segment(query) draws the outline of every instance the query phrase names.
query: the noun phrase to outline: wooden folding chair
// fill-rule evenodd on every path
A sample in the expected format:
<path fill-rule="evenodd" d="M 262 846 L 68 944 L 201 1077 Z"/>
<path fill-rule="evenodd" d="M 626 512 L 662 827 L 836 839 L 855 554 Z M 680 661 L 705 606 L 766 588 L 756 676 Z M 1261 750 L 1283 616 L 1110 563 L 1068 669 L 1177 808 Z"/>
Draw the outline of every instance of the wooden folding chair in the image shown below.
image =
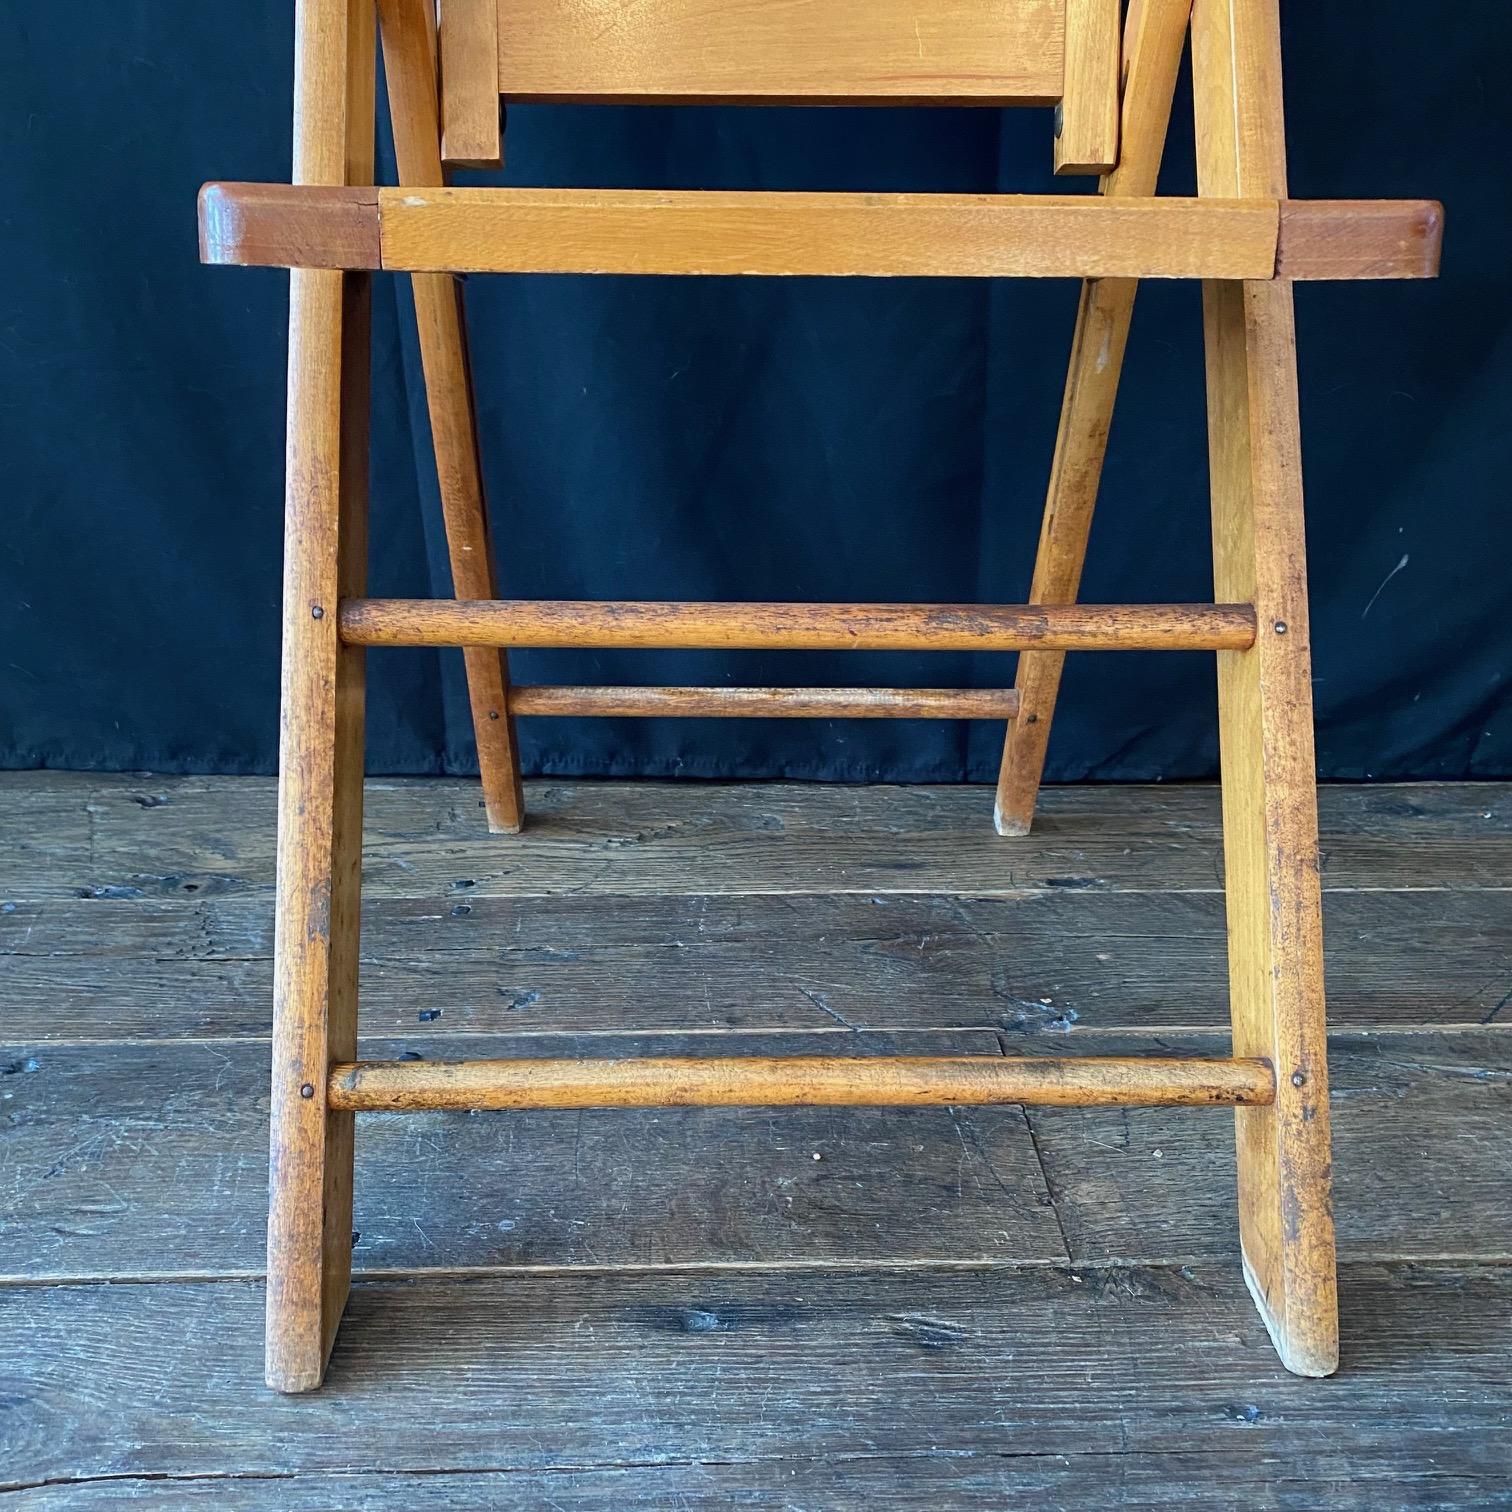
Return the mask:
<path fill-rule="evenodd" d="M 292 186 L 207 185 L 200 200 L 204 260 L 292 268 L 266 1376 L 285 1392 L 319 1384 L 350 1286 L 354 1114 L 365 1110 L 1020 1103 L 1235 1106 L 1244 1273 L 1285 1366 L 1308 1376 L 1337 1368 L 1337 1328 L 1308 626 L 1291 281 L 1433 276 L 1442 214 L 1432 202 L 1296 202 L 1286 196 L 1277 0 L 1133 0 L 1121 19 L 1119 0 L 654 0 L 444 0 L 438 30 L 431 0 L 377 0 L 401 186 L 374 187 L 374 0 L 299 0 Z M 523 822 L 513 718 L 533 714 L 851 715 L 1010 719 L 996 815 L 1005 836 L 1026 833 L 1033 813 L 1065 652 L 1086 649 L 1209 649 L 1218 655 L 1233 1047 L 1227 1059 L 678 1059 L 367 1063 L 356 1061 L 365 648 L 390 645 L 464 647 L 489 828 L 509 833 Z M 485 518 L 457 272 L 1013 276 L 1085 279 L 1029 606 L 499 601 Z M 1101 175 L 1100 194 L 1064 196 L 663 192 L 446 188 L 446 164 L 500 161 L 500 100 L 1054 105 L 1057 171 Z M 1216 602 L 1204 605 L 1078 606 L 1077 591 L 1135 291 L 1141 277 L 1203 280 Z M 431 603 L 365 597 L 370 278 L 375 269 L 411 274 L 456 597 Z M 511 687 L 504 652 L 509 646 L 1020 650 L 1015 689 L 948 690 Z M 1153 197 L 1180 55 L 1191 31 L 1199 196 Z"/>

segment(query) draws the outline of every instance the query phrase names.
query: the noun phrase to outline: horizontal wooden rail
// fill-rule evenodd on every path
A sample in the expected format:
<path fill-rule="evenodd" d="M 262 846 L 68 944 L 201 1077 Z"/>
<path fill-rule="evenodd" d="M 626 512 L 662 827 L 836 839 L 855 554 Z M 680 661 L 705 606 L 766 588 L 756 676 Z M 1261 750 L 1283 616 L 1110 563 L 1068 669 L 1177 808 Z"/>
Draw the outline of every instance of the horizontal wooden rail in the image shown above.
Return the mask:
<path fill-rule="evenodd" d="M 334 1066 L 328 1084 L 328 1105 L 344 1111 L 493 1110 L 744 1106 L 925 1106 L 1007 1104 L 1114 1106 L 1260 1105 L 1275 1101 L 1272 1065 L 1263 1060 L 1087 1057 L 1011 1059 L 972 1055 L 968 1057 L 769 1058 L 747 1057 L 362 1062 Z"/>
<path fill-rule="evenodd" d="M 1294 201 L 1030 195 L 868 194 L 608 190 L 335 188 L 229 183 L 205 185 L 199 202 L 202 260 L 221 264 L 426 271 L 614 274 L 1272 279 L 1430 277 L 1438 270 L 1442 207 L 1428 201 Z"/>
<path fill-rule="evenodd" d="M 1017 714 L 1020 699 L 1015 689 L 960 690 L 933 688 L 854 688 L 638 686 L 515 686 L 509 691 L 509 712 L 520 716 L 882 718 L 1009 720 Z"/>
<path fill-rule="evenodd" d="M 375 646 L 479 646 L 549 648 L 1009 651 L 1032 647 L 1061 650 L 1245 650 L 1255 643 L 1255 614 L 1249 605 L 1062 605 L 1028 606 L 440 600 L 353 599 L 340 604 L 340 635 L 348 644 Z"/>

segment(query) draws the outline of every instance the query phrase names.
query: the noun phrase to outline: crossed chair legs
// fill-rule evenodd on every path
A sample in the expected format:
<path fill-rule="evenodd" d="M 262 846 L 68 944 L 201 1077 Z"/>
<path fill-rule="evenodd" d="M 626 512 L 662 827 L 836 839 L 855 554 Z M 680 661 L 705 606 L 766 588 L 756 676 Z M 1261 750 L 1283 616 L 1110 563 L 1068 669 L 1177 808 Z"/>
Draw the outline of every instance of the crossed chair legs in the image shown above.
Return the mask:
<path fill-rule="evenodd" d="M 1246 1276 L 1285 1364 L 1304 1375 L 1329 1374 L 1338 1360 L 1308 635 L 1291 293 L 1285 283 L 1214 283 L 1204 288 L 1216 600 L 1254 606 L 1258 631 L 1250 649 L 1218 651 L 1233 1056 L 1273 1068 L 1274 1093 L 1236 1111 L 1241 1242 Z M 364 649 L 340 637 L 337 606 L 365 589 L 370 274 L 303 268 L 292 273 L 287 506 L 267 1334 L 268 1381 L 283 1391 L 318 1385 L 350 1286 L 354 1112 L 332 1100 L 331 1067 L 355 1061 L 362 798 Z M 1285 195 L 1274 6 L 1264 0 L 1197 0 L 1192 25 L 1201 194 L 1229 197 Z M 1127 281 L 1096 281 L 1084 288 L 1034 583 L 1034 603 L 1074 601 L 1135 288 Z M 495 598 L 459 293 L 449 274 L 415 274 L 415 301 L 455 590 L 460 598 Z M 371 184 L 376 39 L 371 7 L 359 0 L 309 0 L 322 24 L 301 26 L 295 180 L 309 184 Z M 1146 0 L 1131 10 L 1122 165 L 1103 184 L 1105 194 L 1152 192 L 1190 0 Z M 403 184 L 440 184 L 433 25 L 421 0 L 380 0 L 384 55 Z M 1061 671 L 1061 652 L 1026 651 L 1019 666 L 1020 717 L 1011 724 L 997 804 L 997 826 L 1007 836 L 1028 832 Z M 490 829 L 517 831 L 523 817 L 506 660 L 497 649 L 469 648 L 465 657 Z"/>

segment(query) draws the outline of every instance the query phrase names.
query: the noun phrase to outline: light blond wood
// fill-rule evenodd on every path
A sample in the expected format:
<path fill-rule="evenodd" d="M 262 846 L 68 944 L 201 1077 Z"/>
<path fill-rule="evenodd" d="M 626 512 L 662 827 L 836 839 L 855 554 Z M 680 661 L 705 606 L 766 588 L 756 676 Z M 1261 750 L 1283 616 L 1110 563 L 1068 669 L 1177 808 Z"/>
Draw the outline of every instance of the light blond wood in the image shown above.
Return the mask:
<path fill-rule="evenodd" d="M 1132 606 L 1088 605 L 1019 606 L 541 601 L 489 601 L 361 599 L 341 605 L 340 632 L 349 643 L 376 646 L 477 646 L 835 650 L 1013 650 L 1035 645 L 1059 649 L 1190 650 L 1242 649 L 1255 643 L 1256 629 L 1252 610 L 1242 604 Z"/>
<path fill-rule="evenodd" d="M 1121 44 L 1120 0 L 1065 0 L 1064 93 L 1056 115 L 1054 165 L 1057 175 L 1107 174 L 1119 161 Z"/>
<path fill-rule="evenodd" d="M 324 1099 L 328 1068 L 333 1059 L 355 1053 L 362 781 L 363 662 L 338 638 L 336 608 L 342 591 L 361 590 L 366 550 L 368 275 L 301 270 L 291 280 L 284 618 L 272 1072 L 266 1366 L 268 1383 L 281 1391 L 309 1390 L 319 1384 L 349 1288 L 353 1154 L 351 1116 L 329 1113 Z M 374 43 L 371 7 L 363 0 L 301 0 L 297 12 L 294 179 L 332 186 L 372 176 Z"/>
<path fill-rule="evenodd" d="M 731 3 L 727 0 L 656 0 L 656 4 L 606 4 L 592 0 L 500 0 L 499 75 L 501 90 L 508 100 L 559 99 L 620 101 L 917 102 L 961 101 L 978 104 L 1051 104 L 1060 98 L 1063 82 L 1062 0 L 934 0 L 926 7 L 903 0 L 786 0 L 782 3 Z"/>
<path fill-rule="evenodd" d="M 500 167 L 503 154 L 499 76 L 499 0 L 442 0 L 439 31 L 441 128 L 441 154 L 444 161 L 455 166 Z"/>
<path fill-rule="evenodd" d="M 1012 689 L 962 690 L 934 688 L 677 687 L 661 686 L 515 686 L 510 693 L 510 710 L 518 715 L 647 717 L 881 718 L 1013 719 L 1020 701 Z"/>
<path fill-rule="evenodd" d="M 460 286 L 449 273 L 416 273 L 411 278 L 436 465 L 454 592 L 463 599 L 493 598 L 497 589 L 479 455 Z M 435 187 L 443 184 L 429 0 L 380 0 L 378 5 L 398 167 L 402 185 Z M 509 714 L 507 656 L 502 649 L 471 648 L 464 655 L 487 823 L 494 833 L 517 833 L 524 822 L 518 763 L 516 733 Z"/>
<path fill-rule="evenodd" d="M 267 1323 L 268 1381 L 286 1391 L 318 1385 L 349 1287 L 354 1109 L 963 1103 L 1237 1104 L 1241 1237 L 1247 1278 L 1287 1367 L 1314 1376 L 1336 1368 L 1337 1337 L 1310 679 L 1291 279 L 1430 276 L 1437 270 L 1443 211 L 1429 202 L 1297 204 L 1286 199 L 1277 0 L 1196 0 L 1192 19 L 1200 199 L 1152 199 L 1186 0 L 1132 0 L 1124 58 L 1115 55 L 1110 0 L 947 0 L 924 15 L 896 0 L 786 0 L 782 6 L 684 0 L 605 9 L 594 0 L 520 0 L 480 22 L 477 0 L 451 0 L 457 109 L 489 147 L 478 100 L 500 89 L 529 98 L 1040 99 L 1033 73 L 1050 68 L 1067 97 L 1056 164 L 1063 172 L 1111 160 L 1119 124 L 1106 107 L 1124 78 L 1123 160 L 1100 198 L 447 189 L 443 183 L 434 19 L 428 0 L 380 0 L 402 188 L 373 190 L 374 12 L 368 0 L 297 0 L 295 187 L 208 185 L 200 204 L 206 261 L 293 266 Z M 1024 670 L 1054 669 L 1023 713 L 1050 710 L 1065 649 L 1210 649 L 1218 651 L 1234 1058 L 1197 1061 L 922 1058 L 356 1063 L 364 646 L 463 645 L 483 745 L 502 740 L 515 779 L 510 713 L 1011 714 L 1018 691 L 508 688 L 498 649 L 505 645 L 1030 651 Z M 450 271 L 1090 277 L 1085 290 L 1035 588 L 1032 606 L 499 602 L 494 596 L 460 306 Z M 1204 278 L 1216 596 L 1212 605 L 1083 606 L 1074 601 L 1136 277 Z M 458 601 L 365 598 L 369 269 L 412 272 Z M 498 80 L 470 54 L 496 30 Z M 493 668 L 481 706 L 473 666 Z"/>
<path fill-rule="evenodd" d="M 1284 284 L 1211 283 L 1204 290 L 1211 465 L 1215 586 L 1256 603 L 1261 632 L 1251 651 L 1218 656 L 1231 1007 L 1235 1054 L 1269 1058 L 1278 1070 L 1275 1107 L 1237 1115 L 1240 1226 L 1246 1276 L 1284 1364 L 1301 1375 L 1326 1375 L 1338 1366 L 1338 1335 L 1308 614 L 1292 294 Z M 1205 195 L 1286 194 L 1277 0 L 1195 0 L 1193 34 L 1199 187 Z"/>
<path fill-rule="evenodd" d="M 1069 1058 L 926 1057 L 717 1057 L 647 1057 L 627 1059 L 360 1062 L 332 1068 L 327 1095 L 332 1106 L 350 1111 L 487 1110 L 698 1107 L 865 1106 L 905 1107 L 1022 1104 L 1104 1106 L 1186 1106 L 1265 1105 L 1275 1099 L 1274 1072 L 1264 1060 L 1086 1057 Z"/>
<path fill-rule="evenodd" d="M 1177 197 L 1107 201 L 1081 196 L 816 194 L 808 193 L 454 189 L 423 192 L 385 189 L 379 195 L 383 266 L 402 271 L 783 275 L 1269 278 L 1274 274 L 1278 209 L 1272 197 L 1217 206 Z"/>
<path fill-rule="evenodd" d="M 1078 594 L 1137 289 L 1134 279 L 1099 279 L 1083 283 L 1030 596 L 1033 603 L 1074 602 Z M 1146 0 L 1130 11 L 1125 52 L 1129 66 L 1123 100 L 1122 156 L 1117 169 L 1105 179 L 1101 190 L 1107 197 L 1148 196 L 1155 192 L 1180 61 L 1190 18 L 1191 0 Z M 1021 716 L 1006 732 L 994 812 L 996 826 L 1001 834 L 1020 837 L 1030 831 L 1065 659 L 1060 652 L 1031 652 L 1020 657 L 1014 682 L 1021 696 Z"/>

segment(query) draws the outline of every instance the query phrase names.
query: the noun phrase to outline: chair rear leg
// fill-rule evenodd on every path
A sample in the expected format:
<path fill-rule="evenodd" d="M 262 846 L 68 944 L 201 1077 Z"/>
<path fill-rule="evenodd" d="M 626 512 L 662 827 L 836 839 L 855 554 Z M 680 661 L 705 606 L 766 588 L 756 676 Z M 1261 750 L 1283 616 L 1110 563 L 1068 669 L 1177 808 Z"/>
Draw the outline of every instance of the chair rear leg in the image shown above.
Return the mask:
<path fill-rule="evenodd" d="M 1137 283 L 1123 279 L 1087 281 L 1083 284 L 1044 517 L 1028 603 L 1037 604 L 1075 603 L 1085 558 Z M 1017 716 L 1008 723 L 993 817 L 998 833 L 1007 836 L 1027 836 L 1032 825 L 1065 658 L 1064 651 L 1026 651 L 1019 654 L 1015 683 L 1021 700 Z"/>
<path fill-rule="evenodd" d="M 412 285 L 437 471 L 455 596 L 464 600 L 488 600 L 498 595 L 482 479 L 460 283 L 450 274 L 412 274 Z M 379 0 L 384 60 L 400 180 L 403 186 L 434 187 L 443 185 L 433 8 L 423 0 Z M 463 649 L 488 825 L 495 833 L 518 833 L 524 821 L 515 724 L 510 712 L 507 652 L 488 648 Z"/>
<path fill-rule="evenodd" d="M 1036 604 L 1073 603 L 1078 594 L 1137 287 L 1135 280 L 1107 279 L 1085 281 L 1082 291 L 1029 602 Z M 1120 165 L 1102 181 L 1104 194 L 1145 196 L 1154 193 L 1192 0 L 1146 0 L 1130 8 L 1124 46 L 1126 68 Z M 995 805 L 995 823 L 1000 834 L 1019 837 L 1030 832 L 1064 663 L 1064 652 L 1030 651 L 1019 655 L 1016 679 L 1021 709 L 1007 730 Z"/>
<path fill-rule="evenodd" d="M 371 280 L 367 274 L 296 270 L 291 277 L 290 370 L 272 1077 L 266 1364 L 267 1384 L 285 1392 L 311 1390 L 321 1381 L 350 1285 L 354 1116 L 326 1108 L 327 1067 L 356 1053 L 361 853 L 365 653 L 338 641 L 338 599 L 365 593 Z M 306 182 L 372 182 L 374 44 L 371 6 L 364 0 L 301 0 L 298 23 L 300 88 L 294 176 Z"/>
<path fill-rule="evenodd" d="M 1231 1005 L 1235 1055 L 1268 1057 L 1276 1069 L 1276 1102 L 1237 1113 L 1240 1230 L 1246 1278 L 1285 1366 L 1300 1375 L 1327 1375 L 1338 1367 L 1338 1333 L 1310 655 L 1293 307 L 1289 284 L 1212 283 L 1204 287 L 1215 589 L 1218 599 L 1255 604 L 1259 638 L 1248 651 L 1217 653 Z M 1286 194 L 1277 0 L 1196 0 L 1192 21 L 1200 192 L 1214 195 Z"/>

